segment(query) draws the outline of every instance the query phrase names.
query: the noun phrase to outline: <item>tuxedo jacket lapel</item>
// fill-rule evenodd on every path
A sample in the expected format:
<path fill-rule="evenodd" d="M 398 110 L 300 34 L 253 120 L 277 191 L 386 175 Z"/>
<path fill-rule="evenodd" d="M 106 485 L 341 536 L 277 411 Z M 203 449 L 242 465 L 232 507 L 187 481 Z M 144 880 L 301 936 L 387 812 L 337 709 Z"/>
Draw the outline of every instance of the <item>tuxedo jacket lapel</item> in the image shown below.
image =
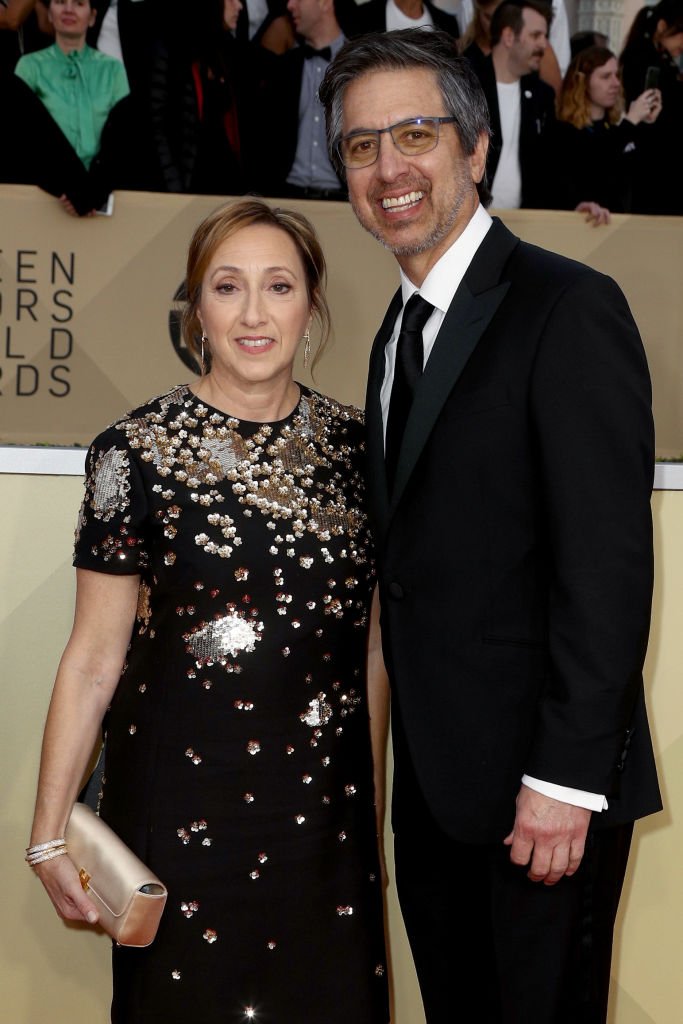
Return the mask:
<path fill-rule="evenodd" d="M 509 282 L 502 283 L 482 295 L 474 296 L 464 280 L 446 315 L 423 375 L 417 386 L 403 437 L 389 514 L 394 510 L 443 406 L 478 342 L 508 290 Z"/>
<path fill-rule="evenodd" d="M 509 287 L 509 282 L 501 280 L 504 264 L 519 241 L 496 219 L 477 252 L 450 305 L 436 339 L 424 373 L 418 384 L 406 426 L 397 468 L 394 489 L 387 515 L 387 523 L 396 508 L 409 478 L 447 399 L 476 346 L 502 301 Z M 386 484 L 382 473 L 385 495 Z"/>

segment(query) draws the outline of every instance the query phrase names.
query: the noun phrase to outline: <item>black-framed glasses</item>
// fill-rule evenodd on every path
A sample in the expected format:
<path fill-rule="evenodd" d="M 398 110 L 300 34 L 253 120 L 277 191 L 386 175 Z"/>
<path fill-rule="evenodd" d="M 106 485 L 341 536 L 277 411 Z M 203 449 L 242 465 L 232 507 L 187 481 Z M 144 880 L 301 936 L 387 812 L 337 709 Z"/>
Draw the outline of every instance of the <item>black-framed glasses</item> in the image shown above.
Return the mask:
<path fill-rule="evenodd" d="M 431 151 L 438 145 L 440 125 L 454 123 L 456 119 L 450 115 L 445 117 L 420 117 L 404 120 L 382 129 L 361 129 L 350 133 L 339 140 L 336 145 L 337 152 L 342 163 L 347 169 L 357 169 L 372 165 L 378 158 L 380 147 L 380 136 L 385 133 L 390 133 L 393 143 L 400 152 L 408 156 L 417 156 Z"/>

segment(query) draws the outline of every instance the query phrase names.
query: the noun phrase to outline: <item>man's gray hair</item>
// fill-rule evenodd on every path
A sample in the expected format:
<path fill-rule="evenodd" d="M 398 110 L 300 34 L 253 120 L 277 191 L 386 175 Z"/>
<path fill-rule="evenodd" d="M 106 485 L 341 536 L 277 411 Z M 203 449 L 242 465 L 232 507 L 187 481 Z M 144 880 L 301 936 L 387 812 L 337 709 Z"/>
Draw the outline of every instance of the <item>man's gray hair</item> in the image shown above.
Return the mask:
<path fill-rule="evenodd" d="M 333 164 L 340 175 L 346 175 L 337 151 L 337 143 L 342 135 L 344 93 L 348 85 L 361 76 L 378 71 L 399 71 L 423 68 L 433 72 L 441 92 L 447 115 L 453 117 L 463 152 L 468 156 L 473 153 L 480 135 L 491 135 L 487 103 L 477 76 L 466 59 L 457 55 L 452 37 L 443 31 L 423 28 L 366 34 L 347 42 L 329 65 L 318 92 L 325 110 L 328 147 Z M 489 195 L 483 181 L 479 186 L 480 197 L 484 203 Z M 435 111 L 415 111 L 415 115 L 430 116 Z"/>

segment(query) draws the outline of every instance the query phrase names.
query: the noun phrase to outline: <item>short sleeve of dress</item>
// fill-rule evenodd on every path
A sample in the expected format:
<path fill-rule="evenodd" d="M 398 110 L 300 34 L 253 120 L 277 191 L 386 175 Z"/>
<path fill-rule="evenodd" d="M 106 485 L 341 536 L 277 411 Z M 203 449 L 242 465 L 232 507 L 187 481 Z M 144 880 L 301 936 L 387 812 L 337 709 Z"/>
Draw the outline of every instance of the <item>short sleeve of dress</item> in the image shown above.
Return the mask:
<path fill-rule="evenodd" d="M 125 438 L 113 427 L 97 437 L 90 447 L 86 459 L 85 492 L 76 527 L 73 563 L 75 567 L 116 575 L 131 575 L 143 572 L 149 561 L 148 538 L 148 503 L 140 470 Z"/>

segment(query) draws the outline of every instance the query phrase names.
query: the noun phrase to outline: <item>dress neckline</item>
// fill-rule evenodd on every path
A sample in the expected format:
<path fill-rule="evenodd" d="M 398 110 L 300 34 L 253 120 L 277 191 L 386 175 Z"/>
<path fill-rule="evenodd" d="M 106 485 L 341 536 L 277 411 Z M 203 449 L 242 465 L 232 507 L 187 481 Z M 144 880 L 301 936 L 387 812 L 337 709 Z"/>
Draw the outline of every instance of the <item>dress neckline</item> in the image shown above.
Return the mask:
<path fill-rule="evenodd" d="M 303 404 L 310 396 L 310 389 L 299 382 L 295 381 L 299 389 L 299 398 L 291 412 L 282 418 L 274 420 L 250 420 L 239 417 L 220 409 L 196 394 L 189 385 L 186 385 L 188 394 L 194 406 L 200 405 L 206 408 L 213 414 L 223 417 L 226 422 L 230 421 L 231 428 L 246 435 L 258 432 L 262 427 L 270 427 L 274 429 L 280 429 L 295 419 L 301 413 Z"/>

